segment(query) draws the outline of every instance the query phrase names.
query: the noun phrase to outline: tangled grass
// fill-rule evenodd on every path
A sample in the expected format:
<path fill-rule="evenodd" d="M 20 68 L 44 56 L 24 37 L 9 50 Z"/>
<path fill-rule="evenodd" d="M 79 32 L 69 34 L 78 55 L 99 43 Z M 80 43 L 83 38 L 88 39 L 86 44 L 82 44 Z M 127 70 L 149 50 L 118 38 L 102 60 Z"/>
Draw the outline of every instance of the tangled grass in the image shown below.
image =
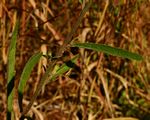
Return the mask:
<path fill-rule="evenodd" d="M 63 58 L 57 63 L 56 68 L 61 65 L 65 61 L 70 60 L 74 54 L 80 53 L 81 57 L 77 62 L 75 68 L 70 70 L 63 75 L 58 77 L 55 81 L 46 84 L 42 89 L 42 91 L 36 100 L 28 115 L 33 119 L 40 120 L 87 120 L 115 120 L 115 118 L 131 120 L 139 119 L 146 120 L 150 119 L 150 56 L 150 0 L 130 0 L 126 1 L 110 0 L 109 2 L 94 0 L 93 1 L 92 5 L 84 17 L 84 19 L 73 38 L 73 41 L 86 42 L 90 42 L 106 44 L 124 49 L 141 54 L 144 58 L 144 61 L 138 62 L 107 55 L 89 50 L 74 48 L 67 48 Z M 55 55 L 56 50 L 60 47 L 68 34 L 71 30 L 73 25 L 78 18 L 80 12 L 85 4 L 85 0 L 81 1 L 61 0 L 54 1 L 50 0 L 39 1 L 29 0 L 27 1 L 23 0 L 19 2 L 11 0 L 9 1 L 2 0 L 0 3 L 0 49 L 1 53 L 0 60 L 0 119 L 6 119 L 6 115 L 7 107 L 6 103 L 7 99 L 6 95 L 7 65 L 7 61 L 8 47 L 10 43 L 10 38 L 17 19 L 20 19 L 19 37 L 17 41 L 16 66 L 15 89 L 17 89 L 20 78 L 24 65 L 32 54 L 38 51 Z M 41 77 L 45 73 L 43 65 L 45 68 L 50 60 L 43 58 L 34 69 L 26 87 L 23 100 L 24 108 L 28 104 L 36 89 Z M 19 120 L 20 114 L 17 99 L 17 94 L 15 94 L 13 102 L 13 109 L 15 112 L 14 118 Z"/>

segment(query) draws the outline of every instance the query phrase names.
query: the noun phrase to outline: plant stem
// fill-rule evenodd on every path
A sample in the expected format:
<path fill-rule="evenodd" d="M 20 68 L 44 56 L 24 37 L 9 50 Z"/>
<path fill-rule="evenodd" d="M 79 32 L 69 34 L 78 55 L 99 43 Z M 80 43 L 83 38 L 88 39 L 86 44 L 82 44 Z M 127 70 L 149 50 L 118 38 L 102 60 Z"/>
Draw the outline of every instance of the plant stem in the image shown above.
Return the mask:
<path fill-rule="evenodd" d="M 30 102 L 22 113 L 22 117 L 23 116 L 28 113 L 28 112 L 32 106 L 34 102 L 41 90 L 43 85 L 44 85 L 45 81 L 51 78 L 51 74 L 54 66 L 57 61 L 56 59 L 54 60 L 52 60 L 49 65 L 44 75 L 39 83 L 35 92 L 33 96 L 34 97 L 32 97 Z M 72 40 L 72 38 L 74 34 L 81 22 L 85 14 L 88 10 L 92 2 L 91 0 L 90 2 L 86 4 L 84 8 L 81 12 L 79 17 L 77 21 L 74 25 L 71 31 L 68 35 L 65 41 L 64 42 L 64 43 L 57 52 L 56 54 L 56 58 L 59 57 L 61 57 L 67 46 Z"/>

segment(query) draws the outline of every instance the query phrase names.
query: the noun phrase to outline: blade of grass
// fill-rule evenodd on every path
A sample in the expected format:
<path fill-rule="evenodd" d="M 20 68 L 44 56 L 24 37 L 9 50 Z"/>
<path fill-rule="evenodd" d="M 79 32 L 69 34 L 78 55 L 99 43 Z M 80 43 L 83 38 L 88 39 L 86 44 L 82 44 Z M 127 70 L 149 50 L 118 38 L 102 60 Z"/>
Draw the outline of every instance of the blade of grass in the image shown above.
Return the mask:
<path fill-rule="evenodd" d="M 20 109 L 21 113 L 22 111 L 22 103 L 23 93 L 26 83 L 30 76 L 31 72 L 36 64 L 37 64 L 42 55 L 42 53 L 40 52 L 35 54 L 28 60 L 28 61 L 25 66 L 21 75 L 21 76 L 18 88 L 18 92 L 19 96 L 18 95 L 19 99 L 18 97 Z"/>
<path fill-rule="evenodd" d="M 16 46 L 16 42 L 18 34 L 19 22 L 17 21 L 13 32 L 10 45 L 8 53 L 8 73 L 7 88 L 7 120 L 11 120 L 13 111 L 13 97 L 14 91 L 13 93 L 14 86 L 15 70 L 15 62 Z"/>
<path fill-rule="evenodd" d="M 121 117 L 119 118 L 107 118 L 103 120 L 138 120 L 140 119 L 129 117 Z"/>
<path fill-rule="evenodd" d="M 99 52 L 103 52 L 110 55 L 121 57 L 130 59 L 139 61 L 143 59 L 142 56 L 135 53 L 130 52 L 122 49 L 113 47 L 103 44 L 88 43 L 75 43 L 71 45 L 74 47 L 76 47 L 89 49 L 94 50 Z"/>
<path fill-rule="evenodd" d="M 51 61 L 47 69 L 46 70 L 45 74 L 43 75 L 38 85 L 36 90 L 29 103 L 25 109 L 23 111 L 21 116 L 24 117 L 25 115 L 25 113 L 26 115 L 32 106 L 34 102 L 41 90 L 43 85 L 44 85 L 45 81 L 46 81 L 51 77 L 51 73 L 53 69 L 53 68 L 57 61 L 55 59 L 52 63 Z"/>
<path fill-rule="evenodd" d="M 68 71 L 69 69 L 74 67 L 75 65 L 76 60 L 79 58 L 79 55 L 76 55 L 76 56 L 72 58 L 72 59 L 65 63 L 61 66 L 60 67 L 52 77 L 50 80 L 51 82 L 51 80 L 55 80 L 56 78 L 57 77 Z"/>
<path fill-rule="evenodd" d="M 92 4 L 92 0 L 90 0 L 89 3 L 86 4 L 84 8 L 81 12 L 79 17 L 77 21 L 73 27 L 73 28 L 69 34 L 68 35 L 65 42 L 64 43 L 56 53 L 56 57 L 55 55 L 56 58 L 59 57 L 57 58 L 61 57 L 68 44 L 70 44 L 71 40 L 72 42 L 72 37 L 77 29 L 83 18 L 83 17 L 91 5 Z M 55 64 L 56 64 L 57 60 L 54 60 L 49 63 L 51 64 L 49 64 L 47 69 L 40 82 L 39 81 L 39 85 L 38 85 L 36 90 L 33 96 L 34 97 L 32 97 L 30 102 L 26 108 L 22 113 L 22 116 L 24 116 L 30 109 L 32 105 L 37 97 L 41 90 L 43 85 L 44 85 L 45 81 L 49 79 L 50 76 L 51 78 L 51 73 Z"/>
<path fill-rule="evenodd" d="M 39 84 L 33 96 L 30 101 L 30 102 L 27 106 L 25 110 L 22 112 L 22 116 L 24 116 L 30 109 L 34 101 L 38 95 L 42 87 L 45 83 L 45 81 L 51 81 L 51 79 L 54 80 L 57 76 L 62 74 L 67 71 L 67 70 L 71 68 L 71 65 L 70 67 L 67 63 L 67 65 L 63 64 L 52 77 L 51 73 L 53 68 L 56 62 L 56 61 L 55 59 L 53 63 L 52 61 L 49 67 L 48 65 L 48 67 L 45 74 L 44 75 L 39 83 Z M 73 65 L 74 62 L 78 57 L 78 56 L 79 55 L 75 56 L 71 61 Z M 67 66 L 69 67 L 66 67 Z"/>
<path fill-rule="evenodd" d="M 77 18 L 77 22 L 73 25 L 71 32 L 67 35 L 66 41 L 65 39 L 64 43 L 59 50 L 56 55 L 56 56 L 60 57 L 58 56 L 62 56 L 62 54 L 66 48 L 68 44 L 70 44 L 72 40 L 72 38 L 80 24 L 85 14 L 89 9 L 92 3 L 92 0 L 90 0 L 85 6 L 81 12 L 78 19 Z"/>

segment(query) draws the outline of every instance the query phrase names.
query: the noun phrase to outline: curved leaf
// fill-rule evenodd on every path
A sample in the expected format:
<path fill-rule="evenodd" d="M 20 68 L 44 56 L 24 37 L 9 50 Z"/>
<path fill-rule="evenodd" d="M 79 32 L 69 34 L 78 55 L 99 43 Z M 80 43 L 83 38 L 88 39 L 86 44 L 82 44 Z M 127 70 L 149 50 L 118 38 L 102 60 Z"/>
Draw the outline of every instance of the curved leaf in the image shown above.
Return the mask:
<path fill-rule="evenodd" d="M 28 61 L 25 66 L 21 75 L 20 82 L 19 83 L 18 92 L 22 94 L 27 81 L 29 78 L 32 70 L 39 60 L 41 58 L 42 54 L 43 53 L 37 53 L 33 55 Z"/>
<path fill-rule="evenodd" d="M 11 119 L 11 115 L 13 110 L 13 105 L 12 107 L 13 103 L 13 96 L 14 92 L 13 90 L 14 86 L 15 70 L 15 63 L 16 47 L 16 43 L 18 34 L 19 22 L 20 21 L 17 21 L 13 32 L 12 35 L 12 37 L 10 43 L 8 54 L 8 67 L 7 65 L 8 69 L 8 71 L 7 78 L 8 76 L 7 81 L 7 100 L 8 98 L 7 103 L 7 119 Z"/>
<path fill-rule="evenodd" d="M 26 83 L 30 76 L 31 72 L 32 71 L 34 67 L 37 63 L 41 57 L 42 55 L 42 53 L 37 53 L 33 55 L 28 61 L 25 66 L 21 75 L 21 76 L 18 88 L 18 98 L 20 110 L 22 113 L 23 108 L 22 105 L 23 93 Z"/>
<path fill-rule="evenodd" d="M 113 47 L 103 44 L 88 43 L 76 43 L 71 46 L 76 47 L 77 47 L 89 49 L 94 50 L 99 52 L 103 52 L 108 54 L 110 55 L 117 56 L 130 59 L 137 60 L 139 61 L 143 59 L 142 56 L 135 53 L 130 52 L 122 49 Z"/>

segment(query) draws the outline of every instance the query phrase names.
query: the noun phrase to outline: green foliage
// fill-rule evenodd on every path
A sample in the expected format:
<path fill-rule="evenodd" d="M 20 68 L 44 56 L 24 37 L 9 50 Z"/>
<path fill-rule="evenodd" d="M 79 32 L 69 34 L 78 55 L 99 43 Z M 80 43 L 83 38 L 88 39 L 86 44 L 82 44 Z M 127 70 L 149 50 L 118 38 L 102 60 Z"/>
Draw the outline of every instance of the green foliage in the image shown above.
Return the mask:
<path fill-rule="evenodd" d="M 33 55 L 28 61 L 25 66 L 21 75 L 20 82 L 19 83 L 18 92 L 22 94 L 24 90 L 26 83 L 30 76 L 32 70 L 39 60 L 41 58 L 42 54 L 43 53 L 37 53 Z"/>
<path fill-rule="evenodd" d="M 79 0 L 79 1 L 82 5 L 83 1 L 83 0 Z"/>
<path fill-rule="evenodd" d="M 52 77 L 50 81 L 53 80 L 57 79 L 55 78 L 57 77 L 68 71 L 69 69 L 74 67 L 76 61 L 79 57 L 79 55 L 76 55 L 74 58 L 65 63 L 60 67 L 58 69 L 54 75 Z"/>
<path fill-rule="evenodd" d="M 19 22 L 17 22 L 14 29 L 12 36 L 10 45 L 8 55 L 8 73 L 7 88 L 7 120 L 10 120 L 12 116 L 13 108 L 13 93 L 14 95 L 13 91 L 14 85 L 15 69 L 15 63 L 16 47 L 16 43 L 18 32 Z"/>
<path fill-rule="evenodd" d="M 26 83 L 30 76 L 31 72 L 32 71 L 34 67 L 37 63 L 41 57 L 42 55 L 42 53 L 37 53 L 33 55 L 28 61 L 25 66 L 21 75 L 21 76 L 18 88 L 19 98 L 18 97 L 19 101 L 20 109 L 22 109 L 22 96 Z"/>
<path fill-rule="evenodd" d="M 29 104 L 23 112 L 22 106 L 22 102 L 23 94 L 27 81 L 29 78 L 33 69 L 40 59 L 42 55 L 40 52 L 35 54 L 29 59 L 24 68 L 21 75 L 19 84 L 18 89 L 19 96 L 18 96 L 20 108 L 23 117 L 27 112 L 28 112 L 33 104 L 46 80 L 50 80 L 48 81 L 50 82 L 56 79 L 56 77 L 57 77 L 63 74 L 72 68 L 73 68 L 76 62 L 79 57 L 79 55 L 74 56 L 73 59 L 70 60 L 59 67 L 55 74 L 52 74 L 52 71 L 54 67 L 58 61 L 57 58 L 57 54 L 55 59 L 50 59 L 50 63 L 47 68 L 45 73 L 42 77 L 41 82 L 40 80 L 39 85 L 36 90 L 36 91 L 32 97 L 30 102 Z M 12 107 L 13 103 L 13 90 L 14 86 L 15 68 L 15 61 L 16 47 L 16 43 L 18 32 L 18 28 L 19 24 L 18 21 L 13 32 L 10 46 L 8 56 L 8 76 L 7 87 L 8 107 L 7 118 L 8 120 L 12 118 L 12 113 L 13 111 Z M 109 55 L 111 55 L 129 59 L 139 61 L 143 59 L 142 56 L 135 53 L 130 52 L 119 48 L 117 48 L 102 44 L 88 43 L 75 43 L 70 46 L 75 47 L 83 48 L 105 53 Z M 76 23 L 72 28 L 73 28 L 69 35 L 68 33 L 67 39 L 66 39 L 64 44 L 60 47 L 60 51 L 63 52 L 65 51 L 67 46 L 71 43 L 72 39 L 73 36 L 81 22 L 83 18 L 83 17 L 88 10 L 91 5 L 91 0 L 90 1 L 85 7 L 80 14 L 80 15 Z M 124 104 L 124 103 L 128 104 L 128 102 L 126 99 L 126 94 L 127 93 L 123 92 L 119 101 L 120 104 Z M 120 32 L 122 20 L 120 18 L 118 24 L 116 24 L 116 29 Z M 115 10 L 115 15 L 118 16 L 120 12 L 120 8 L 119 8 Z M 144 98 L 143 100 L 139 100 L 138 103 L 139 104 L 143 105 L 145 101 Z M 80 0 L 79 1 L 82 5 L 83 1 L 84 0 Z M 129 116 L 132 112 L 136 110 L 131 110 L 132 111 L 128 114 Z M 62 57 L 64 56 L 59 55 Z M 132 97 L 134 95 L 133 93 Z M 70 2 L 69 0 L 68 3 Z M 145 106 L 147 105 L 146 103 Z"/>
<path fill-rule="evenodd" d="M 72 46 L 76 47 L 89 49 L 94 50 L 99 52 L 103 52 L 110 55 L 121 57 L 130 59 L 134 60 L 138 60 L 138 61 L 142 60 L 142 56 L 139 55 L 135 53 L 129 52 L 125 50 L 119 48 L 115 48 L 107 45 L 102 44 L 88 43 L 76 43 L 72 45 Z"/>

